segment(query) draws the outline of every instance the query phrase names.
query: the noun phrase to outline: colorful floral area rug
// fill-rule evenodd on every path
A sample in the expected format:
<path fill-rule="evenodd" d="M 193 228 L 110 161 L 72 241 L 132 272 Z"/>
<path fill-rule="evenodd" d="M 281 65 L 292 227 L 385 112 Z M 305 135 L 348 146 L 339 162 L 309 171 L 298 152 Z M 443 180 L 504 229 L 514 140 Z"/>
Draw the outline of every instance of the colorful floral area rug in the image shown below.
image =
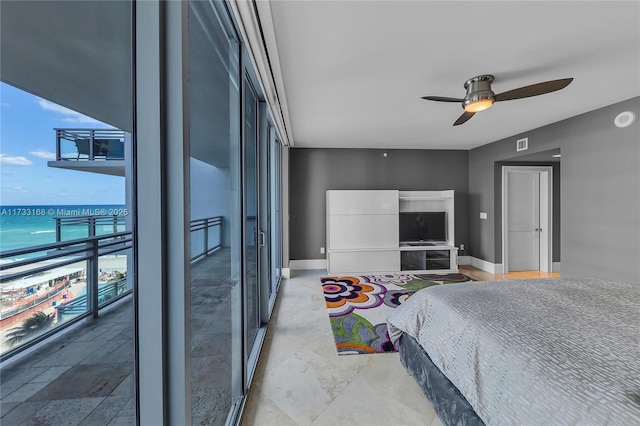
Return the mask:
<path fill-rule="evenodd" d="M 431 286 L 472 281 L 468 276 L 458 273 L 444 274 L 385 275 L 329 277 L 322 277 L 321 281 L 338 355 L 397 352 L 397 348 L 390 341 L 387 330 L 386 319 L 393 309 L 399 306 L 418 290 Z"/>

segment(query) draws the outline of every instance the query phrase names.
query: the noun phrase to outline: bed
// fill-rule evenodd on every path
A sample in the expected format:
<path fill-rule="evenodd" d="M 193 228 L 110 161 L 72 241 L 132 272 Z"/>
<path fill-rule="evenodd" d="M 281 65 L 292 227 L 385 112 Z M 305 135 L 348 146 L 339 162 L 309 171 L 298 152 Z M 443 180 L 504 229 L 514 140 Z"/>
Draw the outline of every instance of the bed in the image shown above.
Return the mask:
<path fill-rule="evenodd" d="M 435 286 L 418 291 L 390 315 L 387 322 L 390 338 L 398 347 L 402 364 L 421 387 L 444 424 L 491 425 L 640 424 L 640 284 L 590 279 L 548 278 L 491 281 Z"/>

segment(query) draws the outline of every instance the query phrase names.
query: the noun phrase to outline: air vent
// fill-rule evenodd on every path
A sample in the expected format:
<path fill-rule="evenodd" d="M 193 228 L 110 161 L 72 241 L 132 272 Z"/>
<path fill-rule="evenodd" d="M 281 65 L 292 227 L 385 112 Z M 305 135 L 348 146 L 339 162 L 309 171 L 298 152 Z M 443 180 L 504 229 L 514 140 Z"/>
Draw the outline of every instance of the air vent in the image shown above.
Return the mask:
<path fill-rule="evenodd" d="M 517 151 L 523 151 L 528 149 L 528 138 L 523 138 L 525 139 L 521 139 L 517 140 Z"/>

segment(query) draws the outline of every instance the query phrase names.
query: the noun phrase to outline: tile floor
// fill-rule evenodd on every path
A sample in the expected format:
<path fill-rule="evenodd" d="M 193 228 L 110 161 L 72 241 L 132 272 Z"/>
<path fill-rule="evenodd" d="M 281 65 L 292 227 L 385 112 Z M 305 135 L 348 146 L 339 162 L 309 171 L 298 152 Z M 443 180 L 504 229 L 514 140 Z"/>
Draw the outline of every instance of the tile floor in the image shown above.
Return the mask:
<path fill-rule="evenodd" d="M 283 282 L 242 421 L 244 425 L 442 425 L 418 387 L 402 366 L 396 353 L 384 354 L 337 356 L 319 282 L 326 270 L 295 271 L 292 278 Z M 1 386 L 0 425 L 135 425 L 133 362 L 133 311 L 131 302 L 125 302 L 95 321 L 71 331 L 53 343 L 29 355 L 19 362 L 1 369 Z M 194 379 L 194 424 L 223 424 L 228 406 L 228 386 L 225 381 L 226 373 L 216 370 L 204 377 L 199 370 Z M 212 359 L 199 354 L 222 329 L 206 328 L 207 333 L 195 333 L 193 360 L 209 365 Z M 194 267 L 194 295 L 200 295 L 199 290 L 211 296 L 208 279 L 214 279 L 217 264 L 203 265 L 202 277 Z M 193 314 L 195 322 L 218 317 L 211 314 L 225 303 L 205 303 L 195 296 Z M 502 279 L 474 268 L 464 267 L 460 271 L 478 279 Z M 214 354 L 216 363 L 224 365 L 225 354 Z M 224 294 L 216 294 L 217 302 L 224 300 Z M 212 398 L 212 392 L 219 396 Z"/>
<path fill-rule="evenodd" d="M 231 253 L 229 249 L 222 249 L 191 266 L 191 369 L 192 391 L 192 425 L 224 425 L 231 405 L 231 372 L 232 358 L 229 349 L 232 345 L 231 296 L 232 288 L 239 284 L 231 278 Z"/>
<path fill-rule="evenodd" d="M 0 376 L 1 386 L 0 425 L 110 425 L 135 425 L 134 373 L 133 312 L 131 301 L 126 301 L 102 315 L 100 319 L 74 329 L 42 348 L 3 368 Z"/>
<path fill-rule="evenodd" d="M 275 308 L 242 421 L 243 425 L 442 425 L 417 385 L 401 364 L 397 353 L 365 355 L 337 355 L 321 289 L 319 278 L 328 274 L 323 270 L 294 271 L 291 279 L 283 280 L 278 302 Z"/>
<path fill-rule="evenodd" d="M 134 382 L 133 304 L 130 299 L 93 321 L 86 323 L 17 361 L 4 366 L 0 372 L 0 425 L 135 425 Z M 223 249 L 195 264 L 191 267 L 192 277 L 192 419 L 194 425 L 224 425 L 231 403 L 231 355 L 227 350 L 231 345 L 231 316 L 230 307 L 231 289 L 236 283 L 230 280 L 230 251 Z"/>

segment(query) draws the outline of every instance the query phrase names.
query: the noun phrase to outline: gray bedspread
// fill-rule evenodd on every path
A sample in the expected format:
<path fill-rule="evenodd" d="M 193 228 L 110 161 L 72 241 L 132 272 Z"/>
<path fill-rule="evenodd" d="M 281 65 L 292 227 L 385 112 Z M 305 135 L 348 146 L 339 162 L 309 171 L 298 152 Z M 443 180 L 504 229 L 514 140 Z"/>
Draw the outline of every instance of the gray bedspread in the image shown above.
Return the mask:
<path fill-rule="evenodd" d="M 640 425 L 640 284 L 605 281 L 555 278 L 464 283 L 430 287 L 419 291 L 388 317 L 389 336 L 395 343 L 404 332 L 418 340 L 433 362 L 460 391 L 486 425 L 556 425 L 565 424 L 598 425 L 607 424 Z"/>

